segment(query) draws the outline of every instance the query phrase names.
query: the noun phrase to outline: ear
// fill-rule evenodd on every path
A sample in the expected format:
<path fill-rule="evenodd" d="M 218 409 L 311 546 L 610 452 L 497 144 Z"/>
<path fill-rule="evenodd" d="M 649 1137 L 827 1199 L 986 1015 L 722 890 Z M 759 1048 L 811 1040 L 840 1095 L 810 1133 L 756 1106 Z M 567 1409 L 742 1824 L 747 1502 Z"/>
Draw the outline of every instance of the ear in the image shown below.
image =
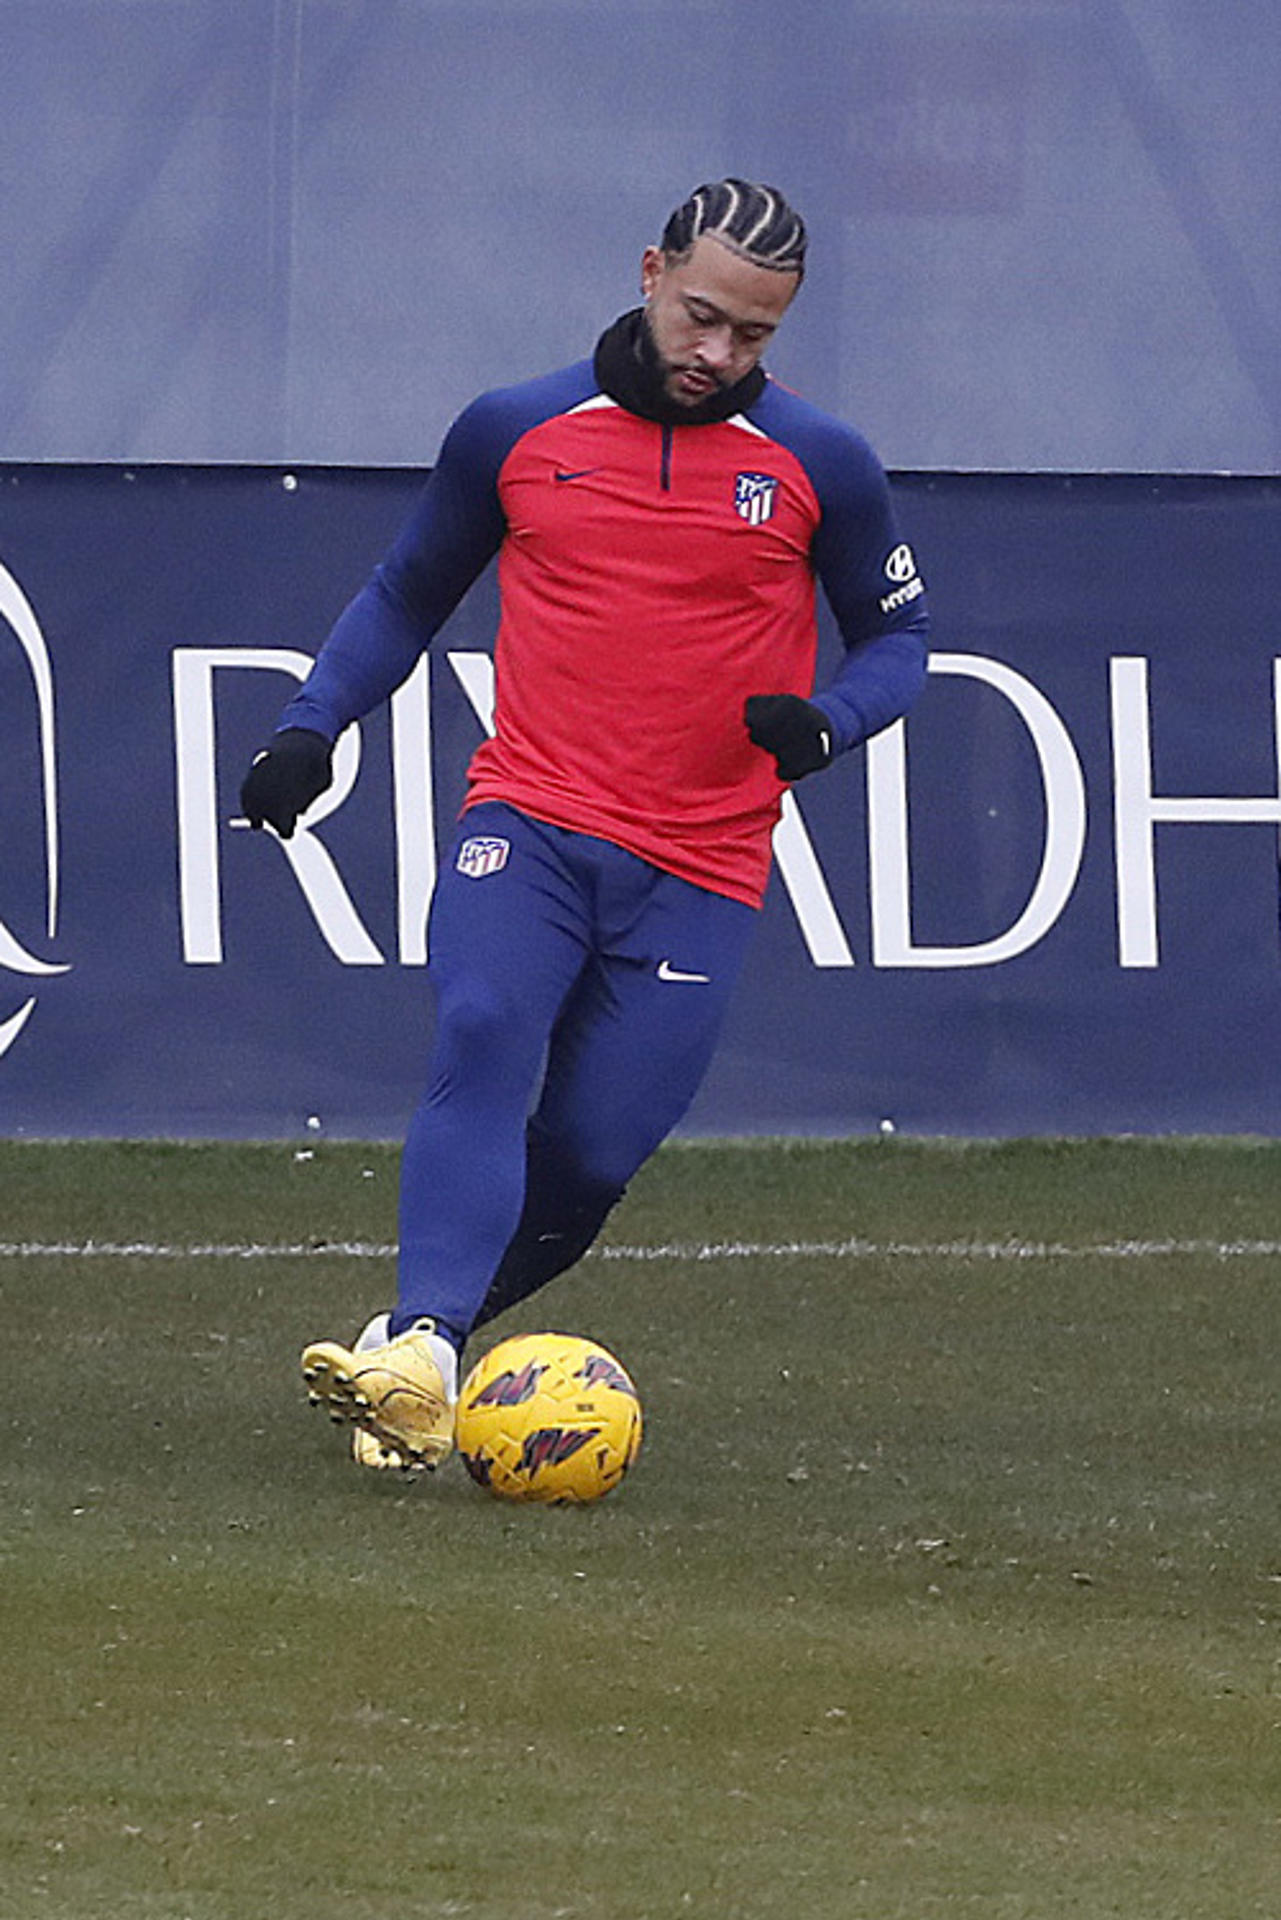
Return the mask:
<path fill-rule="evenodd" d="M 656 290 L 665 269 L 665 257 L 661 249 L 655 246 L 649 246 L 644 251 L 641 264 L 641 292 L 646 300 L 650 299 Z"/>

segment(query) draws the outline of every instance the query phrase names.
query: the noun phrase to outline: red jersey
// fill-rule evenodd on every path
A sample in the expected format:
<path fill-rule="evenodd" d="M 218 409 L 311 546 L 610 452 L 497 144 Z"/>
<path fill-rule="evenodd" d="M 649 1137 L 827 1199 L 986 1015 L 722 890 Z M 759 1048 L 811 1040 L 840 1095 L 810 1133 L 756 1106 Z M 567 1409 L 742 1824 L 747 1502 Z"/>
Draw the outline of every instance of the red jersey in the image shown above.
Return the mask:
<path fill-rule="evenodd" d="M 852 746 L 904 712 L 924 675 L 924 598 L 910 553 L 895 529 L 885 476 L 865 440 L 771 382 L 745 412 L 703 425 L 664 425 L 631 412 L 599 390 L 590 360 L 525 385 L 483 396 L 458 419 L 402 539 L 339 623 L 282 723 L 334 734 L 394 688 L 487 561 L 497 552 L 501 611 L 495 654 L 495 731 L 470 764 L 467 804 L 501 800 L 541 820 L 606 839 L 695 884 L 757 906 L 763 896 L 783 788 L 770 755 L 750 743 L 742 718 L 745 698 L 762 692 L 812 696 L 817 642 L 815 588 L 821 580 L 846 644 L 846 663 L 831 685 L 813 697 L 829 719 L 836 751 Z"/>

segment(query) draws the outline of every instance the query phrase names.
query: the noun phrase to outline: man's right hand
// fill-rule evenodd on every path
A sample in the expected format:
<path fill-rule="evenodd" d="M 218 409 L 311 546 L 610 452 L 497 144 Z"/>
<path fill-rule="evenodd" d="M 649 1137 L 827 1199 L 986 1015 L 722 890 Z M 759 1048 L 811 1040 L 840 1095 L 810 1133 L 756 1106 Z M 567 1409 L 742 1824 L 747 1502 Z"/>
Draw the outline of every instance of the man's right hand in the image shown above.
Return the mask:
<path fill-rule="evenodd" d="M 284 840 L 292 837 L 298 817 L 332 784 L 332 744 L 322 735 L 309 729 L 293 728 L 276 733 L 268 746 L 256 756 L 241 788 L 241 806 L 251 828 L 259 829 L 269 823 Z"/>

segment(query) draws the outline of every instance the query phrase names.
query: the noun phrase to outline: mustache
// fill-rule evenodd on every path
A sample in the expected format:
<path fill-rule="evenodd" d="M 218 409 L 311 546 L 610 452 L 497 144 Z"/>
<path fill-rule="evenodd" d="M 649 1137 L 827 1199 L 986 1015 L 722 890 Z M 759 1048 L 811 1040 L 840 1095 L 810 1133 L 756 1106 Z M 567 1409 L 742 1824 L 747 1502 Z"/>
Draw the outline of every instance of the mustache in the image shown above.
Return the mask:
<path fill-rule="evenodd" d="M 636 346 L 642 364 L 647 364 L 663 381 L 685 372 L 696 372 L 710 380 L 718 391 L 730 385 L 727 377 L 697 362 L 675 362 L 664 357 L 659 351 L 654 338 L 648 310 L 642 309 Z"/>
<path fill-rule="evenodd" d="M 683 373 L 694 373 L 710 381 L 718 388 L 722 388 L 729 384 L 728 377 L 699 362 L 682 362 L 664 361 L 663 365 L 668 375 L 677 375 Z"/>

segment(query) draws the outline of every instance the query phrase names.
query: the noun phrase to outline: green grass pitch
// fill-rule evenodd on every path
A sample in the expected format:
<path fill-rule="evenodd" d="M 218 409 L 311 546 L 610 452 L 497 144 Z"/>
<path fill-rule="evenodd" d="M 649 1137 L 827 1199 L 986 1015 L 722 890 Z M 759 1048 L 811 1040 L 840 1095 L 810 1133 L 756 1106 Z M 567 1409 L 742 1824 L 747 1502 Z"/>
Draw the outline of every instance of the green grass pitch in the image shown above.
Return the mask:
<path fill-rule="evenodd" d="M 617 1494 L 587 1511 L 502 1507 L 451 1467 L 414 1484 L 359 1474 L 300 1388 L 296 1352 L 308 1338 L 350 1333 L 391 1291 L 397 1155 L 390 1147 L 0 1143 L 0 1267 L 6 1339 L 0 1601 L 0 1920 L 680 1920 L 1244 1920 L 1281 1911 L 1281 1142 L 759 1143 L 670 1146 L 644 1171 L 588 1261 L 492 1334 L 545 1324 L 601 1338 L 636 1377 L 648 1422 L 641 1462 Z"/>

